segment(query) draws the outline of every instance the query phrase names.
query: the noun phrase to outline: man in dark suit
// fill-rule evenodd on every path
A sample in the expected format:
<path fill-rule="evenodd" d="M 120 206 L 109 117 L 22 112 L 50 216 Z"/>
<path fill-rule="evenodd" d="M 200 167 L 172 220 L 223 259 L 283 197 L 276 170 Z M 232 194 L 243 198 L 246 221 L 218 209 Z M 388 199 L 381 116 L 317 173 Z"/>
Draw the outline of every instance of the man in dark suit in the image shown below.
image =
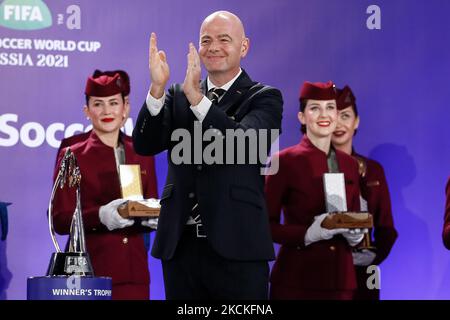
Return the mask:
<path fill-rule="evenodd" d="M 205 18 L 200 30 L 199 53 L 190 42 L 186 76 L 183 84 L 174 84 L 165 95 L 165 88 L 169 78 L 169 68 L 164 52 L 157 49 L 156 34 L 151 34 L 149 67 L 152 81 L 146 101 L 139 114 L 133 134 L 134 147 L 137 152 L 144 155 L 153 155 L 168 149 L 168 175 L 161 199 L 162 208 L 152 253 L 154 257 L 162 259 L 166 295 L 167 299 L 266 299 L 268 291 L 268 260 L 275 259 L 264 197 L 264 177 L 261 173 L 261 162 L 254 164 L 247 162 L 243 164 L 230 163 L 229 159 L 241 156 L 239 152 L 252 153 L 258 146 L 247 142 L 244 148 L 233 148 L 235 155 L 209 164 L 202 155 L 206 148 L 201 136 L 195 136 L 194 131 L 198 129 L 212 133 L 211 140 L 217 143 L 222 139 L 226 144 L 230 143 L 227 134 L 237 130 L 243 133 L 260 132 L 271 129 L 280 130 L 283 104 L 280 90 L 255 83 L 240 66 L 241 58 L 245 57 L 250 46 L 240 19 L 230 12 L 218 11 Z M 193 155 L 194 161 L 179 162 L 179 145 L 174 137 L 186 132 L 190 134 L 189 147 L 182 156 Z M 208 78 L 200 83 L 201 70 L 200 59 L 208 72 Z M 265 139 L 261 138 L 258 145 Z"/>

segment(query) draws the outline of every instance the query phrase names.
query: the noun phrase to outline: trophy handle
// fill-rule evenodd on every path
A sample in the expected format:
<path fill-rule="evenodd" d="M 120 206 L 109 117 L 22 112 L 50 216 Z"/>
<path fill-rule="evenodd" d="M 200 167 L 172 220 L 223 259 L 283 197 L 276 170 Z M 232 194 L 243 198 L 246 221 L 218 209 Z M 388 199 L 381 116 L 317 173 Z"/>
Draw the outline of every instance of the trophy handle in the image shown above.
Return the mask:
<path fill-rule="evenodd" d="M 52 193 L 49 201 L 48 210 L 48 222 L 49 230 L 56 252 L 60 254 L 61 250 L 58 243 L 56 239 L 53 223 L 53 216 L 52 211 L 53 207 L 52 203 L 58 186 L 60 183 L 62 176 L 63 175 L 62 170 L 60 170 L 54 184 L 52 189 Z"/>
<path fill-rule="evenodd" d="M 58 174 L 53 186 L 51 196 L 49 201 L 48 210 L 48 221 L 49 231 L 54 245 L 57 253 L 62 252 L 56 238 L 53 223 L 53 202 L 56 191 L 58 186 L 62 188 L 67 181 L 70 187 L 77 186 L 77 205 L 76 210 L 74 216 L 77 220 L 81 220 L 81 211 L 79 191 L 81 175 L 80 176 L 79 168 L 77 164 L 76 159 L 70 148 L 67 148 L 60 164 Z M 82 221 L 79 225 L 82 227 Z M 84 239 L 84 233 L 82 238 Z"/>

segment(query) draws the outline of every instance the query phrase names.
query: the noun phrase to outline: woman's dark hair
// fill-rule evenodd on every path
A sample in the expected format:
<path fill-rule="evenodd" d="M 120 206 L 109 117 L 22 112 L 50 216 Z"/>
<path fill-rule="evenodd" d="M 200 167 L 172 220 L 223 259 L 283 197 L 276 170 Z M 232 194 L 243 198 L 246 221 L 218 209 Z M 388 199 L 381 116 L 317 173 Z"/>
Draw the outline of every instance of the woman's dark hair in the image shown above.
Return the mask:
<path fill-rule="evenodd" d="M 300 112 L 304 112 L 305 109 L 307 104 L 307 99 L 299 99 L 300 104 L 299 109 Z M 302 124 L 301 125 L 301 132 L 304 134 L 306 134 L 306 125 Z"/>

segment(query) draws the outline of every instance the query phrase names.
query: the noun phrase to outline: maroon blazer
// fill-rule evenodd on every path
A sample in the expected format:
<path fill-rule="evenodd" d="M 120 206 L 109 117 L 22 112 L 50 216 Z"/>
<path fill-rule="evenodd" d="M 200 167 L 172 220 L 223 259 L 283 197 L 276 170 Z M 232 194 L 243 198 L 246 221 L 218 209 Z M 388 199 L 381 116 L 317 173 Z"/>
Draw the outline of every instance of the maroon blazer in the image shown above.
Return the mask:
<path fill-rule="evenodd" d="M 450 179 L 449 177 L 446 187 L 446 198 L 445 213 L 444 224 L 443 233 L 442 235 L 444 244 L 446 248 L 450 250 Z"/>
<path fill-rule="evenodd" d="M 377 265 L 384 261 L 390 252 L 395 242 L 398 235 L 394 226 L 390 196 L 386 179 L 383 168 L 379 163 L 373 160 L 355 153 L 352 155 L 365 163 L 365 168 L 364 173 L 360 172 L 361 174 L 360 183 L 361 195 L 367 202 L 369 212 L 373 215 L 374 221 L 374 227 L 373 234 L 374 240 L 373 245 L 377 248 L 376 257 L 373 263 Z"/>
<path fill-rule="evenodd" d="M 351 248 L 343 236 L 339 235 L 329 240 L 319 241 L 305 247 L 304 242 L 305 233 L 313 221 L 314 217 L 326 212 L 323 182 L 323 174 L 328 172 L 327 155 L 322 151 L 315 147 L 305 135 L 299 144 L 288 148 L 279 153 L 279 170 L 277 174 L 272 176 L 267 176 L 265 189 L 273 241 L 282 245 L 271 273 L 271 284 L 277 286 L 277 290 L 284 286 L 288 290 L 311 291 L 331 291 L 352 290 L 356 288 L 355 270 L 352 259 Z M 335 150 L 340 171 L 344 173 L 346 186 L 347 204 L 349 210 L 359 210 L 359 186 L 358 165 L 355 159 L 345 153 Z M 283 212 L 284 219 L 281 223 L 281 212 Z"/>
<path fill-rule="evenodd" d="M 95 275 L 112 277 L 113 285 L 125 283 L 134 284 L 149 284 L 149 275 L 147 257 L 147 252 L 145 248 L 142 232 L 150 230 L 141 226 L 139 222 L 128 228 L 110 231 L 99 221 L 99 207 L 121 197 L 120 186 L 113 149 L 103 144 L 93 131 L 88 139 L 74 144 L 70 148 L 76 157 L 81 173 L 81 201 L 86 239 L 87 250 L 93 265 Z M 145 157 L 137 155 L 133 150 L 131 138 L 121 133 L 120 138 L 125 148 L 126 164 L 140 164 L 144 198 L 157 197 L 157 187 L 154 166 L 154 161 L 152 157 Z M 59 189 L 55 196 L 53 211 L 54 226 L 57 233 L 62 234 L 68 234 L 75 205 L 75 188 L 66 188 Z M 66 149 L 62 149 L 58 157 L 58 168 Z"/>
<path fill-rule="evenodd" d="M 62 139 L 56 155 L 56 158 L 55 167 L 58 163 L 59 155 L 62 149 L 73 145 L 82 141 L 83 141 L 87 140 L 90 136 L 92 129 L 87 132 L 79 133 L 66 138 Z"/>

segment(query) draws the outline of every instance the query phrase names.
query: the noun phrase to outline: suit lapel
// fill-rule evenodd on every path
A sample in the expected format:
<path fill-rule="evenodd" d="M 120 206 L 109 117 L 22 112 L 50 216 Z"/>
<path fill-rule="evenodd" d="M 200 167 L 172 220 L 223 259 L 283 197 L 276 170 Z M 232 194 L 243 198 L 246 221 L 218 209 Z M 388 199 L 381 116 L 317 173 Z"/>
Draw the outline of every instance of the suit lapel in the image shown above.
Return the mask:
<path fill-rule="evenodd" d="M 239 100 L 241 96 L 245 94 L 254 83 L 243 69 L 241 74 L 236 80 L 220 101 L 218 105 L 225 113 L 229 109 Z"/>

